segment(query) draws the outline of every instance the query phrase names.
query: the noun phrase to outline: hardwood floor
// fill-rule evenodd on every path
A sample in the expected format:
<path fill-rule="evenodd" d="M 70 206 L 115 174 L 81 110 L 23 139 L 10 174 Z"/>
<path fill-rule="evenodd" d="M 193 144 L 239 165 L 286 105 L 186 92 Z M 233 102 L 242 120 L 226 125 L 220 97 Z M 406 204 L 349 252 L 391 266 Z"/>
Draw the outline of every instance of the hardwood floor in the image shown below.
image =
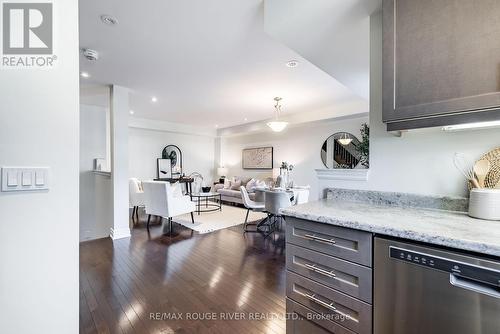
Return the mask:
<path fill-rule="evenodd" d="M 285 333 L 285 270 L 284 233 L 279 231 L 265 240 L 261 234 L 251 233 L 243 235 L 241 226 L 201 235 L 175 223 L 172 236 L 162 235 L 161 227 L 152 223 L 150 236 L 146 231 L 144 216 L 141 223 L 132 230 L 132 237 L 115 241 L 104 239 L 82 243 L 80 247 L 80 333 L 255 333 L 278 334 Z M 237 321 L 236 315 L 243 319 Z"/>

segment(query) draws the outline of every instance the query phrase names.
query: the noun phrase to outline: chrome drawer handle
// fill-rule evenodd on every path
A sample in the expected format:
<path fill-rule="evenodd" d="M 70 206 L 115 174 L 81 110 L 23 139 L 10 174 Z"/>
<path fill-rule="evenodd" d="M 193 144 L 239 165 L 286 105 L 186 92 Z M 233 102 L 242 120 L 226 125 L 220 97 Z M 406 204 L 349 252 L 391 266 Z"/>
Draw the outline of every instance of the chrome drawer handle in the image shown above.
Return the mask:
<path fill-rule="evenodd" d="M 339 312 L 337 310 L 333 305 L 333 302 L 329 304 L 315 297 L 315 294 L 310 295 L 310 294 L 305 293 L 304 296 L 308 299 L 330 310 L 335 312 Z"/>
<path fill-rule="evenodd" d="M 337 242 L 333 239 L 328 239 L 319 237 L 313 234 L 305 234 L 304 236 L 309 239 L 326 243 L 330 244 L 334 244 Z"/>
<path fill-rule="evenodd" d="M 321 274 L 330 278 L 334 278 L 337 276 L 331 271 L 329 271 L 316 267 L 316 264 L 311 264 L 305 263 L 304 266 L 305 266 L 309 269 L 317 273 Z"/>

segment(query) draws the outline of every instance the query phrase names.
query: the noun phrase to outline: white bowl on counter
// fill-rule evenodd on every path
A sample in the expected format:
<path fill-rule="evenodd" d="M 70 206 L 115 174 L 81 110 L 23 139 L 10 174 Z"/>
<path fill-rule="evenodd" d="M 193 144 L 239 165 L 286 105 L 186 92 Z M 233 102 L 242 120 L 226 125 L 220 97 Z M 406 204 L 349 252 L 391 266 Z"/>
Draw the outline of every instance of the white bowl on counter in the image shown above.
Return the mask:
<path fill-rule="evenodd" d="M 469 206 L 469 216 L 476 218 L 490 220 L 500 220 L 500 189 L 489 189 L 483 188 L 479 189 L 475 188 L 470 191 Z"/>

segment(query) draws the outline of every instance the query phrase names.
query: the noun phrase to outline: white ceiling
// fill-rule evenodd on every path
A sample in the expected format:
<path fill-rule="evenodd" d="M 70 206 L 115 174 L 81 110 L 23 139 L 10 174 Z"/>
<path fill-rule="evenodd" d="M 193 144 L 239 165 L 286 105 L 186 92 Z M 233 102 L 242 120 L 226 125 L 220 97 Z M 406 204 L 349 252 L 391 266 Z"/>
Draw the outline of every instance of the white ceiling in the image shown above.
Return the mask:
<path fill-rule="evenodd" d="M 265 0 L 265 31 L 322 69 L 357 94 L 367 100 L 369 99 L 370 30 L 370 15 L 382 7 L 382 0 Z"/>
<path fill-rule="evenodd" d="M 131 108 L 136 112 L 133 116 L 198 126 L 227 127 L 272 118 L 274 96 L 283 96 L 283 110 L 285 114 L 302 113 L 328 109 L 335 105 L 361 101 L 356 95 L 333 78 L 263 32 L 263 0 L 151 0 L 147 1 L 117 0 L 80 0 L 80 46 L 94 49 L 100 52 L 100 60 L 92 63 L 81 57 L 81 70 L 89 73 L 91 78 L 82 80 L 82 86 L 98 84 L 116 84 L 131 88 Z M 108 14 L 118 18 L 118 26 L 107 26 L 100 21 L 101 14 Z M 102 99 L 90 96 L 93 89 L 86 89 L 86 95 L 81 97 L 83 102 L 97 103 Z M 298 58 L 300 66 L 292 69 L 285 66 L 286 61 Z M 157 103 L 150 102 L 153 95 L 159 99 Z"/>

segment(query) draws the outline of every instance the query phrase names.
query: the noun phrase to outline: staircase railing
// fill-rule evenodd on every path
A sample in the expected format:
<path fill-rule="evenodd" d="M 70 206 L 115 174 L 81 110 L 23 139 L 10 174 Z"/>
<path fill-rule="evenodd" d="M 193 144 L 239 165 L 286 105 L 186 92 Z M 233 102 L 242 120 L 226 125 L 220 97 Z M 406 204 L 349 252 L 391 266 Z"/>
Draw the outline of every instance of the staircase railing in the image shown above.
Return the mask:
<path fill-rule="evenodd" d="M 351 149 L 355 149 L 354 145 L 352 143 L 348 145 L 343 146 L 345 145 L 340 144 L 336 139 L 334 142 L 334 149 L 333 151 L 334 157 L 333 157 L 336 162 L 343 167 L 350 168 L 354 168 L 358 165 L 359 161 L 357 157 L 350 153 Z M 352 146 L 352 148 L 348 149 L 347 148 L 346 146 Z"/>

